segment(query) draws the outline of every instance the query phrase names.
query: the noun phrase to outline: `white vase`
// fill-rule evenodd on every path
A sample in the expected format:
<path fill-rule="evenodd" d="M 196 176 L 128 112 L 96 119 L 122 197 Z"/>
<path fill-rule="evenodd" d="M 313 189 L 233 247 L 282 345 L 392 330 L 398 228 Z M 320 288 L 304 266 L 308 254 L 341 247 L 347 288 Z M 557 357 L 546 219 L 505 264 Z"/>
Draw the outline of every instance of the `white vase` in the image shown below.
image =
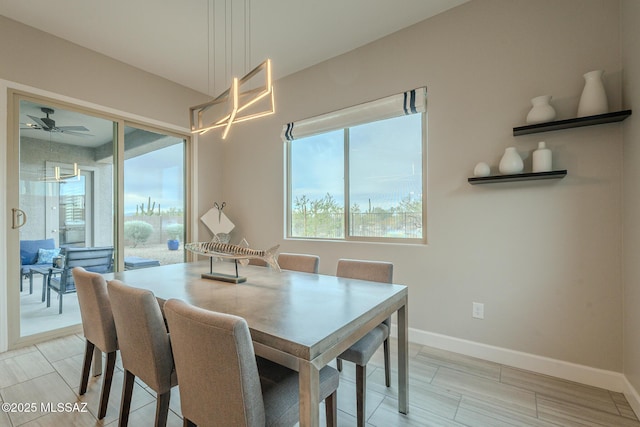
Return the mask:
<path fill-rule="evenodd" d="M 545 172 L 552 171 L 552 155 L 551 150 L 548 149 L 545 142 L 541 141 L 538 145 L 538 149 L 533 152 L 532 161 L 532 172 Z"/>
<path fill-rule="evenodd" d="M 526 118 L 526 123 L 531 124 L 541 123 L 546 122 L 552 121 L 556 116 L 556 112 L 554 108 L 550 105 L 550 101 L 553 96 L 547 95 L 539 96 L 531 99 L 532 108 L 529 112 Z"/>
<path fill-rule="evenodd" d="M 474 176 L 477 177 L 485 177 L 490 175 L 490 168 L 488 164 L 483 162 L 480 162 L 475 166 L 474 171 Z"/>
<path fill-rule="evenodd" d="M 608 102 L 602 78 L 604 71 L 602 70 L 594 70 L 584 74 L 585 84 L 579 103 L 577 117 L 582 117 L 608 113 Z"/>
<path fill-rule="evenodd" d="M 514 147 L 507 147 L 505 152 L 499 164 L 499 171 L 503 174 L 516 174 L 522 172 L 524 167 L 523 161 L 522 159 Z"/>

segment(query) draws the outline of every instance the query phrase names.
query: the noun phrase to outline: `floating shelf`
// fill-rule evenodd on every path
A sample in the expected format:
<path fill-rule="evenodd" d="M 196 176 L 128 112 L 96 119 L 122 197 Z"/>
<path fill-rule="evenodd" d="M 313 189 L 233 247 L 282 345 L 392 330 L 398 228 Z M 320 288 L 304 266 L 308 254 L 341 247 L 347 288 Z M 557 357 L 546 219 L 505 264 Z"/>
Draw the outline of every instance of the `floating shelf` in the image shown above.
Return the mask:
<path fill-rule="evenodd" d="M 567 174 L 567 170 L 555 170 L 557 171 L 523 173 L 517 174 L 499 175 L 495 175 L 483 177 L 472 177 L 468 178 L 468 182 L 473 185 L 505 182 L 509 182 L 533 180 L 560 179 L 564 178 Z"/>
<path fill-rule="evenodd" d="M 632 110 L 625 110 L 621 111 L 596 115 L 576 118 L 536 124 L 517 127 L 513 127 L 513 135 L 517 136 L 551 131 L 588 126 L 623 121 L 632 114 Z"/>

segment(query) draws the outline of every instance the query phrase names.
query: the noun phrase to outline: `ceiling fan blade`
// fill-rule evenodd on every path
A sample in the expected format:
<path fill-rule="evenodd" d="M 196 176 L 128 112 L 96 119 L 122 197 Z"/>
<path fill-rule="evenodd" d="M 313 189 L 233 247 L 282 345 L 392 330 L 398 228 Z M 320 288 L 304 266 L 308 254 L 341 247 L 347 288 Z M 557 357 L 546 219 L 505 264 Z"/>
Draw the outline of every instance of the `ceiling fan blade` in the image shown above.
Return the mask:
<path fill-rule="evenodd" d="M 86 132 L 90 131 L 84 126 L 56 126 L 56 128 L 66 132 L 67 131 L 82 131 Z"/>
<path fill-rule="evenodd" d="M 49 129 L 49 127 L 39 118 L 34 116 L 28 115 L 26 115 L 38 124 L 41 128 L 45 129 Z"/>
<path fill-rule="evenodd" d="M 66 134 L 71 135 L 85 137 L 89 137 L 96 136 L 91 134 L 85 133 L 81 133 L 74 131 L 70 130 L 66 130 L 62 128 L 56 128 L 55 131 L 57 132 Z"/>
<path fill-rule="evenodd" d="M 20 122 L 20 125 L 24 126 L 26 126 L 20 129 L 27 129 L 40 130 L 41 128 L 42 127 L 36 124 Z"/>

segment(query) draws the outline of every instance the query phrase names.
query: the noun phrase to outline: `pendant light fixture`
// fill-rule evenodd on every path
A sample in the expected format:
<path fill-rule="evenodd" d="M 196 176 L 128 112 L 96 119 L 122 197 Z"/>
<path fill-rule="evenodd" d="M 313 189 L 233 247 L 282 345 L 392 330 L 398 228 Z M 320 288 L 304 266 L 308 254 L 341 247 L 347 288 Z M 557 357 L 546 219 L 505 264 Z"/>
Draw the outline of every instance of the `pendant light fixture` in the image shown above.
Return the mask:
<path fill-rule="evenodd" d="M 81 170 L 79 168 L 77 163 L 73 163 L 73 173 L 69 174 L 62 174 L 59 166 L 54 167 L 54 176 L 46 176 L 42 180 L 46 182 L 59 182 L 74 178 L 78 180 L 80 179 Z"/>
<path fill-rule="evenodd" d="M 211 101 L 189 108 L 191 133 L 201 134 L 213 129 L 223 128 L 222 139 L 226 138 L 233 124 L 265 116 L 275 112 L 275 102 L 272 81 L 271 60 L 267 59 L 241 78 L 233 77 L 231 81 L 231 86 Z M 250 0 L 245 0 L 244 15 L 244 32 L 245 68 L 250 59 L 248 53 L 250 21 L 246 19 L 250 11 Z M 209 0 L 209 31 L 213 34 L 214 11 L 215 7 L 215 0 Z M 209 64 L 211 64 L 211 36 L 208 42 L 209 51 L 208 52 Z M 227 5 L 232 6 L 231 0 L 225 0 L 225 14 Z M 225 60 L 229 55 L 233 59 L 233 43 L 231 43 L 231 54 L 225 56 Z M 225 42 L 225 51 L 228 46 Z"/>
<path fill-rule="evenodd" d="M 53 176 L 46 176 L 46 167 L 45 170 L 44 176 L 41 181 L 50 182 L 59 182 L 74 178 L 78 179 L 79 181 L 81 172 L 76 161 L 73 164 L 73 173 L 69 174 L 62 174 L 60 166 L 54 166 L 53 170 L 54 172 Z M 49 151 L 52 152 L 53 150 L 53 145 L 52 134 L 53 133 L 49 132 Z"/>

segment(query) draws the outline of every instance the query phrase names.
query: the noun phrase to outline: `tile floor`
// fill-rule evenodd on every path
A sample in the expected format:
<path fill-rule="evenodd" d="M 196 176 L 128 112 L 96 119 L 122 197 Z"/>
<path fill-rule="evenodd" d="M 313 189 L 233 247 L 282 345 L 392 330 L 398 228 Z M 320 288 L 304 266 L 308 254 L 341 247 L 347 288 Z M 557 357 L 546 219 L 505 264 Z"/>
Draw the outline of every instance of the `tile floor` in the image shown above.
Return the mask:
<path fill-rule="evenodd" d="M 58 294 L 52 291 L 50 308 L 46 306 L 46 302 L 41 301 L 42 280 L 40 275 L 34 279 L 34 286 L 33 293 L 29 295 L 29 285 L 27 279 L 23 280 L 24 285 L 23 290 L 20 294 L 20 314 L 21 336 L 28 336 L 39 333 L 49 331 L 80 324 L 81 320 L 79 305 L 76 292 L 63 295 L 63 310 L 62 314 L 58 314 Z"/>
<path fill-rule="evenodd" d="M 490 426 L 640 426 L 639 422 L 622 394 L 574 383 L 444 351 L 412 344 L 410 348 L 410 413 L 406 416 L 397 413 L 397 389 L 395 385 L 388 389 L 384 387 L 384 371 L 381 353 L 375 355 L 368 368 L 367 417 L 369 426 Z M 101 383 L 100 377 L 91 380 L 87 394 L 81 398 L 77 395 L 84 344 L 82 336 L 72 335 L 26 348 L 0 354 L 0 401 L 4 403 L 36 404 L 35 412 L 0 412 L 0 426 L 116 426 L 123 375 L 120 364 L 116 371 L 106 418 L 102 422 L 95 419 Z M 338 425 L 355 427 L 355 390 L 353 365 L 345 363 L 338 392 Z M 141 382 L 134 389 L 130 426 L 152 426 L 155 412 L 155 396 Z M 42 404 L 51 404 L 55 409 L 57 403 L 73 404 L 87 402 L 87 412 L 54 412 L 41 408 Z M 168 426 L 181 426 L 179 390 L 173 389 Z M 391 384 L 398 380 L 394 372 Z"/>

